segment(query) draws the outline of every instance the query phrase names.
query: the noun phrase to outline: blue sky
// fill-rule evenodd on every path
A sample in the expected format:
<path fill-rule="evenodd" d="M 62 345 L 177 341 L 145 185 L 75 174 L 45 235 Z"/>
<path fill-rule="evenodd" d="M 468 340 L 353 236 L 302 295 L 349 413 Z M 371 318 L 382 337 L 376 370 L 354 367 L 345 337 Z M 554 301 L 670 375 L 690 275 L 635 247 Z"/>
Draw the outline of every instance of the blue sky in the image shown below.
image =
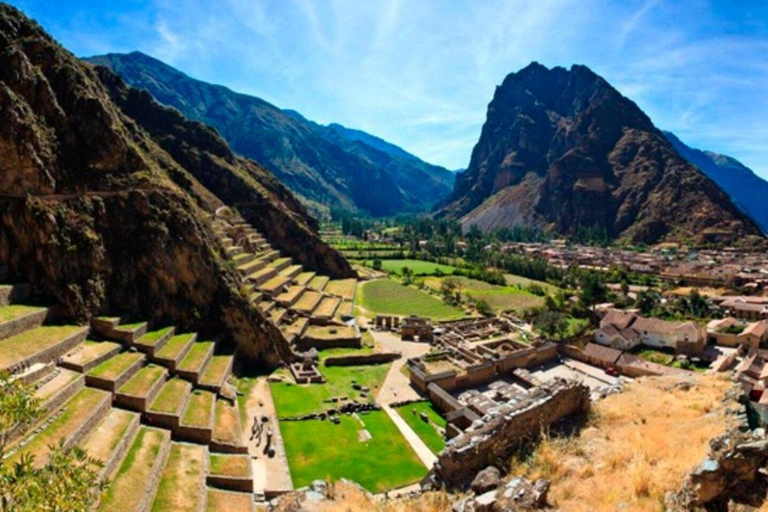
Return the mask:
<path fill-rule="evenodd" d="M 466 167 L 495 87 L 506 75 L 536 60 L 548 66 L 586 64 L 639 104 L 660 128 L 673 131 L 690 145 L 732 155 L 768 179 L 768 3 L 762 0 L 716 1 L 694 0 L 388 0 L 214 0 L 109 0 L 15 0 L 11 3 L 25 10 L 77 56 L 137 50 L 153 55 L 194 77 L 264 98 L 280 107 L 294 109 L 320 123 L 337 122 L 367 131 L 401 146 L 428 161 L 452 168 Z"/>

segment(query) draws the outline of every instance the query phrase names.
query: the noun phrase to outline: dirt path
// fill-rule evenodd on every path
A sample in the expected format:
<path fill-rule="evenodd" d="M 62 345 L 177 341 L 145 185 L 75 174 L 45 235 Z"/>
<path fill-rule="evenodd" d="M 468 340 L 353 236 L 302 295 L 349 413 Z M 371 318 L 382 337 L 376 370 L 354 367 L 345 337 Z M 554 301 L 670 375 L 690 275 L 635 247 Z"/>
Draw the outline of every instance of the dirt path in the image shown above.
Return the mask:
<path fill-rule="evenodd" d="M 438 459 L 435 455 L 418 436 L 398 413 L 388 405 L 384 405 L 383 409 L 393 421 L 404 437 L 408 442 L 424 465 L 430 470 Z"/>
<path fill-rule="evenodd" d="M 430 350 L 430 345 L 426 343 L 402 341 L 398 335 L 390 332 L 383 332 L 370 330 L 378 346 L 387 351 L 396 351 L 402 354 L 401 358 L 393 362 L 377 397 L 377 402 L 382 405 L 386 405 L 406 400 L 416 400 L 422 398 L 410 384 L 409 378 L 403 373 L 403 369 L 408 359 L 426 354 Z"/>
<path fill-rule="evenodd" d="M 294 490 L 274 404 L 268 383 L 265 378 L 259 378 L 246 402 L 246 418 L 247 424 L 242 426 L 243 434 L 243 441 L 248 447 L 252 460 L 252 464 L 255 493 L 262 493 L 268 497 L 272 496 L 277 493 Z M 257 439 L 250 440 L 254 417 L 260 421 L 265 414 L 269 419 L 269 423 L 265 425 L 260 444 L 256 447 Z M 266 433 L 269 425 L 273 429 L 272 445 L 275 450 L 275 456 L 270 458 L 263 453 L 266 441 Z"/>

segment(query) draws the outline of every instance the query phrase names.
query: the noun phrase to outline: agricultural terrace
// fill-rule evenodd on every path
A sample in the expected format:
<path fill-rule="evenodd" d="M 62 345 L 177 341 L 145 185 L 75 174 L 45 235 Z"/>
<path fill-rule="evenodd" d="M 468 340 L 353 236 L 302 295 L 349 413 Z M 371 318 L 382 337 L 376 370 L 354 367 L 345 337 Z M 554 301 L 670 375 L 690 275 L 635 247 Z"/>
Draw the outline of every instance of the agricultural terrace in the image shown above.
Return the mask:
<path fill-rule="evenodd" d="M 395 281 L 387 279 L 370 281 L 358 286 L 357 304 L 368 312 L 368 316 L 372 317 L 378 314 L 403 316 L 416 315 L 430 318 L 434 320 L 449 320 L 462 318 L 466 315 L 462 310 L 446 304 L 441 300 L 411 286 L 406 286 Z"/>
<path fill-rule="evenodd" d="M 481 281 L 460 276 L 450 276 L 448 277 L 433 277 L 425 279 L 425 284 L 435 290 L 439 290 L 444 280 L 449 279 L 458 284 L 458 288 L 465 299 L 471 298 L 486 301 L 495 313 L 503 311 L 519 311 L 529 308 L 543 306 L 544 298 L 517 286 L 498 286 Z"/>
<path fill-rule="evenodd" d="M 385 411 L 374 411 L 357 417 L 341 415 L 339 426 L 329 421 L 312 420 L 308 421 L 284 421 L 279 424 L 286 448 L 293 483 L 295 488 L 309 485 L 315 479 L 337 480 L 343 478 L 354 480 L 371 492 L 380 492 L 414 483 L 423 478 L 427 471 Z"/>

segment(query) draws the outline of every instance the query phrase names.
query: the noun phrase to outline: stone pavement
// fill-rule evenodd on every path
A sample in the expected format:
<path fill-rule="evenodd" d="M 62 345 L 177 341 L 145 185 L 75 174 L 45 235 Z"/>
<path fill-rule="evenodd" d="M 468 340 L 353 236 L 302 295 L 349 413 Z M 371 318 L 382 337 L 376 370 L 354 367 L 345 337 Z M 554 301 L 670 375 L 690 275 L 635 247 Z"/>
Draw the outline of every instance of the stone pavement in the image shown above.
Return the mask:
<path fill-rule="evenodd" d="M 402 341 L 398 335 L 390 332 L 381 332 L 370 330 L 377 344 L 384 350 L 399 352 L 403 354 L 401 358 L 393 362 L 377 397 L 377 403 L 384 405 L 407 400 L 417 400 L 422 398 L 411 385 L 409 379 L 403 371 L 407 359 L 423 355 L 429 351 L 430 345 L 426 343 Z"/>
<path fill-rule="evenodd" d="M 243 442 L 248 446 L 252 461 L 255 494 L 263 494 L 269 498 L 277 493 L 293 490 L 293 485 L 287 460 L 274 404 L 268 382 L 265 378 L 259 378 L 246 402 L 246 425 L 243 425 Z M 272 428 L 273 433 L 272 444 L 275 450 L 275 456 L 271 459 L 263 453 L 266 440 L 266 426 L 260 446 L 256 446 L 256 439 L 250 440 L 254 416 L 260 420 L 263 415 L 269 417 L 269 424 Z"/>

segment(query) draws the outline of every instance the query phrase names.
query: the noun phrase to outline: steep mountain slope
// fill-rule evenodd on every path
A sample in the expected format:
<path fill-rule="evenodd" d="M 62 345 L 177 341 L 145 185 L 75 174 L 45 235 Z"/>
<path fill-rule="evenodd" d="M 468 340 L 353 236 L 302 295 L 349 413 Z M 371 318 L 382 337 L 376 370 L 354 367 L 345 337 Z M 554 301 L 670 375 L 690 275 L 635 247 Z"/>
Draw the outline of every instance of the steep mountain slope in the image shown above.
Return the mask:
<path fill-rule="evenodd" d="M 234 92 L 226 88 L 196 80 L 153 58 L 138 52 L 127 54 L 111 54 L 85 59 L 93 63 L 109 66 L 127 82 L 135 87 L 148 90 L 159 102 L 177 109 L 187 117 L 214 126 L 237 153 L 261 162 L 284 184 L 311 203 L 367 212 L 375 216 L 384 216 L 402 212 L 425 211 L 450 192 L 448 171 L 425 166 L 421 161 L 413 162 L 400 156 L 395 157 L 359 141 L 358 145 L 341 144 L 328 137 L 319 127 L 300 116 L 285 112 L 258 98 Z"/>
<path fill-rule="evenodd" d="M 735 207 L 729 198 L 708 178 L 678 155 L 651 121 L 633 102 L 624 97 L 603 79 L 584 66 L 548 69 L 534 62 L 519 72 L 510 74 L 497 89 L 488 109 L 487 119 L 467 170 L 458 177 L 453 194 L 438 212 L 439 216 L 461 219 L 465 225 L 475 224 L 484 229 L 516 225 L 537 226 L 567 234 L 572 233 L 580 226 L 604 229 L 613 237 L 648 243 L 664 240 L 725 240 L 760 234 L 758 227 Z"/>
<path fill-rule="evenodd" d="M 664 131 L 664 135 L 680 155 L 703 172 L 728 194 L 737 205 L 756 222 L 763 232 L 768 232 L 768 183 L 736 159 L 710 151 L 702 151 L 688 146 L 672 133 Z"/>
<path fill-rule="evenodd" d="M 275 326 L 241 295 L 235 272 L 225 263 L 206 217 L 226 202 L 238 207 L 247 220 L 273 237 L 273 243 L 306 265 L 341 278 L 353 274 L 347 262 L 319 239 L 307 214 L 290 193 L 254 162 L 235 157 L 217 134 L 205 126 L 184 120 L 178 113 L 154 103 L 147 93 L 127 88 L 119 78 L 104 68 L 99 73 L 111 91 L 106 90 L 95 68 L 76 59 L 17 9 L 0 3 L 0 116 L 0 266 L 8 266 L 14 275 L 29 282 L 44 300 L 61 304 L 61 316 L 84 321 L 94 314 L 110 313 L 169 323 L 233 341 L 244 356 L 273 365 L 290 354 L 287 343 Z M 138 105 L 142 112 L 133 119 L 125 114 Z M 109 93 L 124 104 L 126 113 L 112 101 Z"/>
<path fill-rule="evenodd" d="M 311 127 L 326 140 L 341 147 L 347 152 L 383 169 L 394 178 L 402 189 L 410 192 L 420 209 L 428 210 L 438 201 L 448 196 L 452 190 L 455 180 L 455 174 L 445 168 L 427 163 L 397 146 L 360 130 L 351 129 L 339 124 L 321 125 L 308 120 L 295 111 L 285 109 L 286 113 Z"/>

